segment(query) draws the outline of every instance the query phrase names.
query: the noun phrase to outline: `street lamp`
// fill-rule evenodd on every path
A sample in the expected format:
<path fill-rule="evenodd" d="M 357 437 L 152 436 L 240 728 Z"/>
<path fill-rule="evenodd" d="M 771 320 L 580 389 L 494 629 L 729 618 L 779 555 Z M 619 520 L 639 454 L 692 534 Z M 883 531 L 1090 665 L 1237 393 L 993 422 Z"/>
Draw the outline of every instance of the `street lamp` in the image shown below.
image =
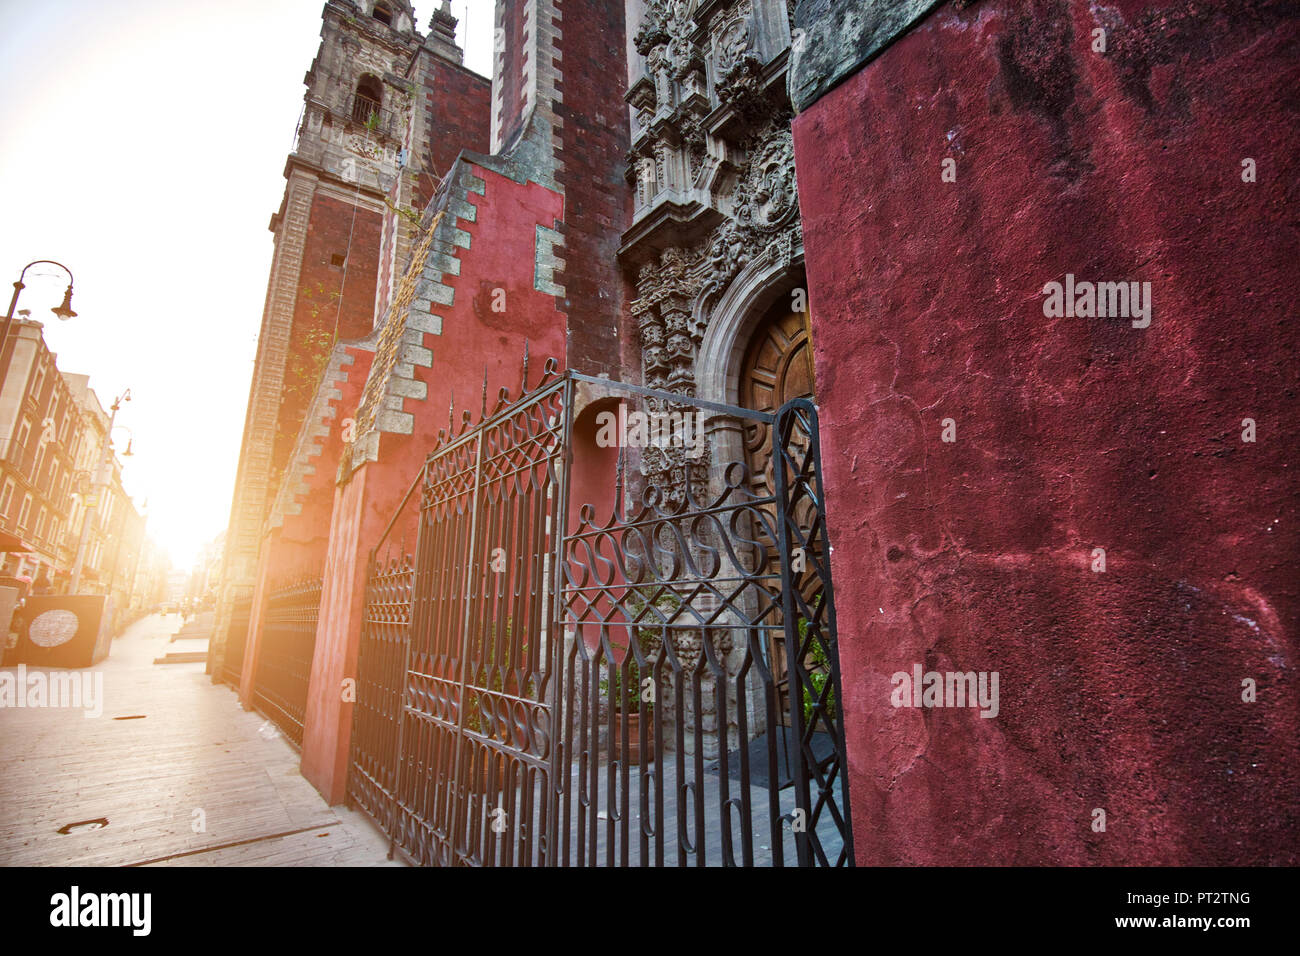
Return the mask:
<path fill-rule="evenodd" d="M 97 514 L 99 503 L 99 497 L 104 491 L 107 481 L 107 472 L 112 454 L 112 444 L 111 440 L 115 417 L 122 403 L 131 400 L 130 388 L 115 399 L 111 407 L 111 414 L 105 437 L 104 450 L 99 463 L 90 505 L 85 509 L 75 561 L 68 593 L 75 594 L 79 592 L 81 574 L 87 549 L 89 530 Z"/>
<path fill-rule="evenodd" d="M 3 362 L 4 349 L 8 339 L 15 310 L 20 293 L 25 287 L 23 280 L 28 269 L 39 264 L 50 264 L 58 267 L 68 273 L 69 281 L 62 303 L 50 310 L 61 320 L 66 320 L 74 317 L 78 314 L 72 310 L 71 301 L 74 280 L 70 269 L 61 263 L 51 260 L 36 260 L 24 267 L 19 280 L 13 283 L 14 290 L 4 322 L 3 331 L 0 335 L 0 362 Z M 8 374 L 8 363 L 4 363 L 0 375 L 0 389 Z"/>
<path fill-rule="evenodd" d="M 120 429 L 128 431 L 128 443 L 122 455 L 123 458 L 130 457 L 134 454 L 132 450 L 133 438 L 133 432 L 129 427 L 122 425 L 117 425 L 111 430 L 115 431 Z M 109 437 L 111 444 L 111 433 Z M 129 397 L 129 389 L 127 393 Z"/>

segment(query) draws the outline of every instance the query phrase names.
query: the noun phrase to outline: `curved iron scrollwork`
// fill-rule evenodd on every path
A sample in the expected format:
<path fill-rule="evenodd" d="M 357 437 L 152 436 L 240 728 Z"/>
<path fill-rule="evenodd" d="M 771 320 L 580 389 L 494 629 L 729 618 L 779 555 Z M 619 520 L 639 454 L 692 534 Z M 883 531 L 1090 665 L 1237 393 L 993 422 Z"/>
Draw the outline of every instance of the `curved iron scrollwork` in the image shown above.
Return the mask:
<path fill-rule="evenodd" d="M 852 861 L 851 821 L 844 726 L 839 705 L 843 700 L 822 481 L 816 406 L 802 397 L 786 403 L 777 412 L 773 447 L 776 494 L 781 506 L 780 551 L 791 558 L 782 563 L 782 600 L 786 644 L 795 651 L 788 655 L 791 676 L 790 719 L 800 751 L 795 780 L 797 804 L 809 814 L 805 838 L 797 842 L 800 864 L 841 865 Z M 828 846 L 820 837 L 828 829 L 822 825 L 827 818 L 844 838 L 840 847 Z M 818 749 L 816 744 L 819 735 L 832 745 L 828 753 Z"/>
<path fill-rule="evenodd" d="M 815 408 L 794 401 L 772 415 L 567 373 L 555 380 L 551 364 L 546 380 L 513 402 L 504 392 L 479 425 L 442 434 L 419 480 L 419 534 L 414 559 L 372 566 L 354 724 L 350 796 L 388 830 L 395 848 L 416 863 L 439 865 L 852 865 L 832 594 L 817 455 Z M 660 484 L 624 488 L 624 449 L 606 506 L 570 500 L 577 486 L 590 493 L 593 481 L 573 459 L 575 386 L 582 382 L 664 407 L 699 407 L 727 418 L 758 421 L 774 430 L 777 479 L 768 495 L 756 493 L 744 462 L 711 461 L 711 470 L 684 465 Z M 790 694 L 778 691 L 788 671 Z"/>

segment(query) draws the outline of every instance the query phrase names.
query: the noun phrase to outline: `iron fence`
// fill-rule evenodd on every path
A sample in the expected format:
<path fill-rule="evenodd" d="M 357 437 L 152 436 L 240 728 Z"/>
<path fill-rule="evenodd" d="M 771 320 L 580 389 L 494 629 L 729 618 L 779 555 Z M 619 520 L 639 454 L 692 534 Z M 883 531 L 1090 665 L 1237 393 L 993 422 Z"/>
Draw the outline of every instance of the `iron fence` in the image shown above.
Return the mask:
<path fill-rule="evenodd" d="M 418 480 L 419 532 L 413 564 L 372 565 L 354 730 L 351 794 L 389 833 L 394 848 L 416 863 L 438 865 L 852 865 L 852 849 L 837 647 L 820 477 L 816 409 L 799 399 L 770 414 L 568 373 L 556 380 L 552 363 L 541 385 L 512 404 L 505 394 L 479 425 L 442 436 Z M 745 460 L 728 461 L 716 442 L 699 461 L 662 446 L 618 451 L 617 468 L 607 472 L 575 459 L 574 398 L 579 385 L 659 410 L 704 410 L 720 425 L 758 422 L 772 431 L 770 494 L 755 492 Z M 570 502 L 577 486 L 596 500 Z"/>
<path fill-rule="evenodd" d="M 357 675 L 357 698 L 354 705 L 348 795 L 350 803 L 360 807 L 388 829 L 395 803 L 397 756 L 397 731 L 401 714 L 414 570 L 409 554 L 370 567 Z"/>
<path fill-rule="evenodd" d="M 254 678 L 254 701 L 259 710 L 273 721 L 297 746 L 301 747 L 308 689 L 315 643 L 321 593 L 321 577 L 308 577 L 284 584 L 270 592 L 263 615 L 257 668 Z"/>

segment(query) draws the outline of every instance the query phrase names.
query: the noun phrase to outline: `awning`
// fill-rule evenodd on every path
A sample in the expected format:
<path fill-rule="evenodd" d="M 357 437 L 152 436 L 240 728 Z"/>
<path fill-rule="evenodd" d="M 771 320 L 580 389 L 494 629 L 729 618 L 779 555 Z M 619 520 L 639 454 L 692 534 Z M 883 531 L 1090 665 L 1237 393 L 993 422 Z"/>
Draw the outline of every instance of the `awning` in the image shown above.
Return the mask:
<path fill-rule="evenodd" d="M 23 542 L 21 538 L 7 531 L 0 530 L 0 552 L 23 553 L 30 552 L 30 547 Z"/>

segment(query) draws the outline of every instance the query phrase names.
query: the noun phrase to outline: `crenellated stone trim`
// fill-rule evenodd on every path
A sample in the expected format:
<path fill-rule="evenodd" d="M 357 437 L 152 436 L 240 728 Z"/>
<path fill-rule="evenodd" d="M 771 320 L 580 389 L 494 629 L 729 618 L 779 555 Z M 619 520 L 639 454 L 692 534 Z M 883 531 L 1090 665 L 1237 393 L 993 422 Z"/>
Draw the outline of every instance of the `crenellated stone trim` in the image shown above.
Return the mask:
<path fill-rule="evenodd" d="M 438 196 L 429 207 L 407 271 L 400 282 L 384 320 L 376 332 L 376 353 L 357 413 L 357 440 L 346 450 L 340 468 L 341 480 L 365 462 L 377 460 L 380 434 L 413 434 L 416 416 L 405 408 L 406 399 L 421 401 L 427 398 L 427 386 L 416 377 L 416 368 L 432 368 L 434 353 L 429 336 L 441 336 L 445 318 L 439 313 L 455 305 L 455 288 L 445 280 L 460 275 L 461 264 L 456 251 L 471 248 L 472 235 L 460 226 L 477 220 L 477 209 L 469 200 L 470 193 L 485 194 L 486 182 L 474 172 L 473 165 L 462 157 L 452 167 Z"/>
<path fill-rule="evenodd" d="M 332 426 L 331 422 L 339 416 L 338 402 L 344 397 L 340 386 L 348 382 L 349 369 L 355 362 L 355 356 L 350 350 L 367 347 L 367 341 L 355 343 L 339 343 L 335 345 L 307 412 L 274 503 L 267 518 L 264 534 L 283 526 L 286 517 L 300 514 L 302 510 L 301 497 L 309 492 L 309 478 L 317 473 L 313 459 L 320 459 Z"/>
<path fill-rule="evenodd" d="M 564 260 L 555 253 L 555 248 L 563 246 L 563 234 L 557 230 L 561 224 L 557 219 L 555 228 L 549 228 L 540 224 L 536 226 L 534 289 L 540 292 L 560 297 L 565 295 L 565 288 L 555 282 L 556 272 L 564 268 Z"/>

